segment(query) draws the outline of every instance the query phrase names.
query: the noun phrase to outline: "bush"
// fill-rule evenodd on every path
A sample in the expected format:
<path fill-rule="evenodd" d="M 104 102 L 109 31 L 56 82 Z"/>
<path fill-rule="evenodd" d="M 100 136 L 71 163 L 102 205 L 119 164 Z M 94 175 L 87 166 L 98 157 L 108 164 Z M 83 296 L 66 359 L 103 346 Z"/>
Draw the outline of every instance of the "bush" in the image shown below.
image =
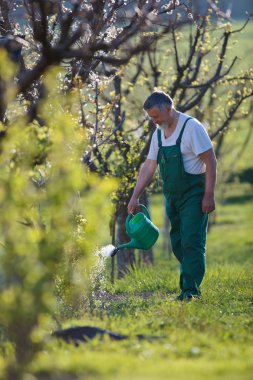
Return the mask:
<path fill-rule="evenodd" d="M 84 130 L 79 127 L 77 114 L 78 108 L 78 100 L 75 93 L 67 97 L 62 97 L 57 77 L 60 69 L 52 69 L 43 79 L 47 91 L 47 95 L 40 107 L 39 115 L 43 122 L 43 127 L 37 123 L 28 124 L 26 116 L 26 104 L 23 99 L 15 100 L 10 95 L 8 109 L 8 127 L 1 125 L 2 133 L 0 178 L 1 182 L 0 195 L 0 219 L 1 223 L 0 242 L 0 282 L 1 290 L 0 297 L 1 311 L 0 318 L 2 351 L 8 350 L 7 360 L 4 365 L 7 378 L 12 380 L 21 378 L 29 362 L 40 348 L 43 340 L 53 326 L 53 317 L 60 310 L 59 305 L 67 305 L 72 314 L 80 308 L 80 300 L 88 281 L 88 269 L 91 262 L 91 253 L 96 244 L 95 237 L 109 210 L 109 206 L 105 199 L 112 189 L 112 181 L 102 180 L 88 173 L 83 166 L 80 159 L 86 143 Z M 0 77 L 8 79 L 10 66 L 1 59 L 0 68 Z M 95 214 L 94 209 L 97 213 L 95 219 L 88 216 Z"/>

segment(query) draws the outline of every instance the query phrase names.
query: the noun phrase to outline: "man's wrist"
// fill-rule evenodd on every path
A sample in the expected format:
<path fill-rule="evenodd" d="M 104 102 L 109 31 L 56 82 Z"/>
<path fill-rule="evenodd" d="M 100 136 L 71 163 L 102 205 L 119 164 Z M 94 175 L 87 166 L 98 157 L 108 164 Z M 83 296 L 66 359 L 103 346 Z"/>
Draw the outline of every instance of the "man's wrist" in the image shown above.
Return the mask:
<path fill-rule="evenodd" d="M 214 190 L 205 190 L 205 195 L 210 196 L 214 196 Z"/>
<path fill-rule="evenodd" d="M 140 196 L 137 196 L 134 192 L 131 198 L 133 200 L 138 201 L 139 197 Z"/>

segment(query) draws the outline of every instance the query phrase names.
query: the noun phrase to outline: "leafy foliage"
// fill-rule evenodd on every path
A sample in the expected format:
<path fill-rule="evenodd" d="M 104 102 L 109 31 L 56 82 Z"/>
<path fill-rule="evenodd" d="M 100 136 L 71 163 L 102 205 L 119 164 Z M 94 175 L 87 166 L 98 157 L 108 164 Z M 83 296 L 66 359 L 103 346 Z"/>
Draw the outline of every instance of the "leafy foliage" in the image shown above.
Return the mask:
<path fill-rule="evenodd" d="M 40 107 L 40 114 L 44 121 L 43 128 L 37 123 L 27 123 L 25 104 L 12 100 L 9 109 L 16 112 L 9 112 L 9 121 L 5 136 L 1 149 L 1 214 L 0 253 L 1 265 L 0 276 L 1 288 L 0 299 L 1 307 L 0 324 L 4 329 L 7 339 L 12 339 L 17 368 L 11 355 L 8 361 L 8 378 L 15 379 L 22 375 L 22 367 L 26 365 L 40 347 L 43 336 L 48 333 L 52 324 L 52 316 L 57 314 L 56 298 L 73 312 L 80 309 L 80 303 L 87 288 L 88 272 L 91 261 L 91 253 L 96 247 L 96 236 L 102 223 L 109 211 L 109 204 L 106 200 L 106 195 L 112 191 L 113 185 L 109 180 L 100 180 L 87 172 L 81 162 L 81 156 L 86 144 L 85 133 L 78 123 L 76 113 L 78 98 L 73 94 L 63 98 L 59 89 L 57 78 L 60 69 L 53 69 L 46 74 L 43 81 L 48 93 Z M 1 78 L 8 78 L 10 67 L 9 62 L 1 60 Z"/>

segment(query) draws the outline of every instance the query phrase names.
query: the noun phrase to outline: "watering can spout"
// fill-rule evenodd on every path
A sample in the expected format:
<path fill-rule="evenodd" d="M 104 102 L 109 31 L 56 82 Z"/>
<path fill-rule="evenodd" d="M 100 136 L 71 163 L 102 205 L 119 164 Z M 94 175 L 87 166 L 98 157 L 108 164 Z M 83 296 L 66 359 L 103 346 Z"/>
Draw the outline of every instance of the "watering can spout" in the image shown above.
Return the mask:
<path fill-rule="evenodd" d="M 130 242 L 120 245 L 116 247 L 115 248 L 112 252 L 111 255 L 111 257 L 115 256 L 118 251 L 121 250 L 122 250 L 126 248 L 136 248 L 137 250 L 138 246 L 138 244 L 133 238 Z"/>
<path fill-rule="evenodd" d="M 150 249 L 155 243 L 159 235 L 159 231 L 157 227 L 151 222 L 150 217 L 148 211 L 144 205 L 139 205 L 143 212 L 139 212 L 133 216 L 130 213 L 127 217 L 125 225 L 126 227 L 126 231 L 129 236 L 132 239 L 127 243 L 120 245 L 113 250 L 111 254 L 111 257 L 115 256 L 118 251 L 127 248 L 133 248 L 137 249 L 146 250 Z"/>

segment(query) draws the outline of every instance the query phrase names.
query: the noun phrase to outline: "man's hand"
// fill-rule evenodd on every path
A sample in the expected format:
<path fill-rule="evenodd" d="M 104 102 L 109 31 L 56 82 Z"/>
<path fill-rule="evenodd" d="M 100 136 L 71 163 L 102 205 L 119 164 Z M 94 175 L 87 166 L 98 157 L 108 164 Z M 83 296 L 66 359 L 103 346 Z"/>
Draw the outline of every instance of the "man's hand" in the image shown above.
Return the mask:
<path fill-rule="evenodd" d="M 133 214 L 137 212 L 138 210 L 139 203 L 137 198 L 136 198 L 132 196 L 132 198 L 131 198 L 129 203 L 127 207 L 128 213 L 129 214 Z"/>
<path fill-rule="evenodd" d="M 204 194 L 204 196 L 202 202 L 202 212 L 205 213 L 209 213 L 215 210 L 215 202 L 214 195 L 212 194 Z"/>

